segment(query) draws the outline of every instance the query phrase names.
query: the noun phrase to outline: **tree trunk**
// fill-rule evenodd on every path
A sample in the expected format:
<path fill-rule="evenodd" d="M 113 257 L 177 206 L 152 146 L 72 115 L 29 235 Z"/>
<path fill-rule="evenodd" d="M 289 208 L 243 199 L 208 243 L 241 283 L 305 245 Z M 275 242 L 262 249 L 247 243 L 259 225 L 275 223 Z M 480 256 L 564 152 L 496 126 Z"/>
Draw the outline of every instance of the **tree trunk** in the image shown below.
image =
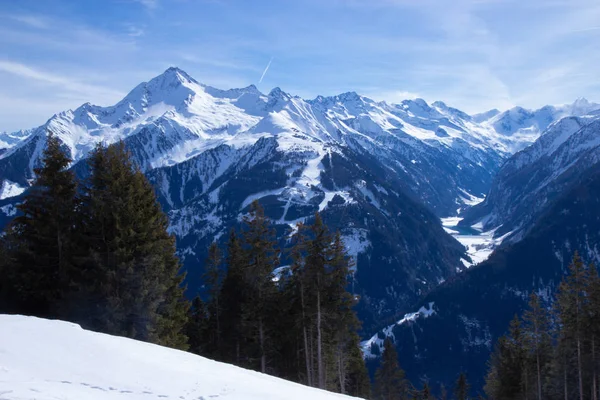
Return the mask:
<path fill-rule="evenodd" d="M 260 318 L 259 319 L 259 338 L 261 354 L 261 371 L 262 373 L 266 373 L 266 359 L 264 343 L 264 332 L 263 321 L 262 317 Z"/>
<path fill-rule="evenodd" d="M 311 381 L 313 382 L 313 386 L 315 383 L 315 373 L 314 358 L 315 360 L 314 353 L 314 335 L 312 329 L 312 325 L 309 333 L 310 343 L 310 361 Z"/>
<path fill-rule="evenodd" d="M 338 345 L 338 372 L 340 388 L 340 393 L 342 394 L 346 394 L 346 390 L 345 385 L 346 381 L 345 370 L 346 370 L 345 363 L 343 348 L 342 347 Z"/>
<path fill-rule="evenodd" d="M 598 400 L 597 381 L 596 363 L 595 348 L 595 336 L 596 335 L 592 334 L 592 400 Z"/>
<path fill-rule="evenodd" d="M 219 296 L 217 295 L 215 299 L 216 306 L 215 315 L 216 313 L 217 333 L 217 354 L 219 354 L 219 356 L 222 356 L 221 351 L 220 336 L 221 332 L 220 327 L 220 315 L 219 300 Z"/>
<path fill-rule="evenodd" d="M 584 399 L 583 390 L 583 380 L 582 371 L 581 350 L 581 341 L 579 336 L 578 334 L 577 341 L 577 353 L 578 371 L 579 395 L 579 399 L 582 400 Z"/>
<path fill-rule="evenodd" d="M 542 400 L 542 395 L 541 374 L 540 358 L 539 351 L 539 346 L 538 344 L 538 349 L 536 349 L 536 354 L 537 374 L 537 384 L 538 400 Z"/>
<path fill-rule="evenodd" d="M 567 377 L 567 364 L 566 355 L 565 358 L 563 368 L 563 376 L 564 400 L 568 400 L 568 396 Z"/>
<path fill-rule="evenodd" d="M 312 378 L 312 374 L 310 366 L 309 350 L 308 343 L 308 337 L 307 333 L 305 312 L 304 297 L 303 285 L 301 282 L 300 287 L 301 302 L 302 314 L 302 321 L 304 341 L 304 347 L 305 359 L 307 378 L 307 382 L 308 386 L 313 386 Z"/>
<path fill-rule="evenodd" d="M 318 380 L 319 388 L 324 389 L 325 387 L 325 380 L 323 364 L 322 349 L 322 343 L 321 320 L 321 311 L 320 296 L 320 292 L 321 291 L 317 290 L 317 354 Z"/>
<path fill-rule="evenodd" d="M 528 400 L 528 379 L 527 364 L 524 365 L 525 379 L 525 383 L 524 381 L 525 387 L 524 396 L 525 400 Z"/>

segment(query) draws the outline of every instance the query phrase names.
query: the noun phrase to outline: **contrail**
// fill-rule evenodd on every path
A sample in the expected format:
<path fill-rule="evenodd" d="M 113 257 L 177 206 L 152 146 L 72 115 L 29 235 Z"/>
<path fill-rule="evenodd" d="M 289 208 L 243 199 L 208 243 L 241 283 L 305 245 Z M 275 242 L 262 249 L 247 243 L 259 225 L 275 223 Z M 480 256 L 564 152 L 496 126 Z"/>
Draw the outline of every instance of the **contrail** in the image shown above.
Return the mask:
<path fill-rule="evenodd" d="M 273 58 L 272 56 L 269 62 L 264 70 L 260 79 L 258 83 L 262 83 L 262 81 L 266 74 L 273 60 Z"/>

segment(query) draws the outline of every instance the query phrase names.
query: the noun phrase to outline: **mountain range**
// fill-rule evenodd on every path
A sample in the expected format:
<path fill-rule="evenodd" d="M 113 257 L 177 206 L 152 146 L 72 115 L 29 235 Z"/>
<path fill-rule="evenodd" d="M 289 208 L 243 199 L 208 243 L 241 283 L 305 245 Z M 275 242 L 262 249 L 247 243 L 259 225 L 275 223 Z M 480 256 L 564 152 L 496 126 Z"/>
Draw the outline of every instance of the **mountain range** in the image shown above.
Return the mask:
<path fill-rule="evenodd" d="M 200 279 L 208 245 L 215 240 L 222 242 L 230 229 L 238 226 L 251 201 L 259 200 L 275 227 L 283 249 L 298 222 L 310 220 L 318 210 L 329 227 L 341 231 L 348 249 L 356 261 L 352 291 L 361 298 L 358 309 L 366 339 L 381 326 L 388 326 L 364 345 L 367 358 L 375 358 L 383 337 L 393 335 L 397 341 L 404 335 L 418 347 L 400 346 L 401 357 L 434 363 L 467 351 L 465 368 L 476 369 L 502 328 L 504 317 L 523 306 L 523 293 L 555 284 L 571 250 L 587 241 L 589 249 L 593 249 L 592 223 L 574 232 L 553 223 L 560 216 L 592 210 L 592 206 L 570 209 L 567 204 L 595 179 L 594 167 L 598 159 L 600 105 L 579 98 L 573 104 L 529 110 L 519 107 L 502 112 L 494 110 L 473 116 L 440 102 L 428 103 L 422 99 L 406 100 L 398 104 L 376 101 L 353 92 L 306 100 L 275 88 L 265 95 L 254 86 L 223 91 L 200 83 L 178 68 L 168 68 L 163 74 L 139 85 L 114 106 L 102 107 L 88 104 L 56 114 L 40 127 L 0 134 L 0 224 L 6 224 L 16 213 L 15 206 L 31 182 L 49 132 L 58 137 L 72 157 L 74 170 L 83 178 L 86 173 L 86 156 L 98 142 L 112 143 L 122 140 L 153 185 L 170 222 L 170 231 L 176 235 L 179 254 L 186 270 L 190 295 L 202 290 Z M 451 231 L 440 224 L 443 217 L 457 217 L 457 231 L 485 233 L 504 240 L 489 260 L 468 269 L 476 261 Z M 551 278 L 537 279 L 538 264 L 525 266 L 516 274 L 487 272 L 515 268 L 514 255 L 539 247 L 542 256 L 561 261 L 548 266 Z M 500 307 L 498 322 L 489 322 L 484 305 L 477 300 L 479 284 L 490 293 L 490 307 Z M 443 382 L 451 368 L 420 369 L 409 362 L 415 379 L 429 377 Z M 506 293 L 518 293 L 514 302 L 502 303 Z M 523 280 L 511 287 L 508 282 L 516 276 Z M 285 251 L 281 254 L 281 265 L 288 263 Z M 594 197 L 591 193 L 584 200 L 592 205 Z M 474 301 L 479 311 L 468 312 Z M 449 335 L 439 336 L 440 329 L 447 329 Z"/>

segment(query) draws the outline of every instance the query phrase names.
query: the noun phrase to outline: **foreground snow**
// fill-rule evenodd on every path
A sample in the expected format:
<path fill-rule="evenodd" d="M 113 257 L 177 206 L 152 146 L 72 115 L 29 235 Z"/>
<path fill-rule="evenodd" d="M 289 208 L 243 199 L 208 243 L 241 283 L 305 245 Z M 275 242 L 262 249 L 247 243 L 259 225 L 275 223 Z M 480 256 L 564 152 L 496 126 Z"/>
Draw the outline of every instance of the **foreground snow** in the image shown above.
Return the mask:
<path fill-rule="evenodd" d="M 318 390 L 266 375 L 210 360 L 187 353 L 124 338 L 111 336 L 87 331 L 74 324 L 21 316 L 0 315 L 0 399 L 38 400 L 57 399 L 71 400 L 124 399 L 130 400 L 173 399 L 186 399 L 205 400 L 223 398 L 234 400 L 239 399 L 309 399 L 313 400 L 350 399 L 349 397 Z"/>

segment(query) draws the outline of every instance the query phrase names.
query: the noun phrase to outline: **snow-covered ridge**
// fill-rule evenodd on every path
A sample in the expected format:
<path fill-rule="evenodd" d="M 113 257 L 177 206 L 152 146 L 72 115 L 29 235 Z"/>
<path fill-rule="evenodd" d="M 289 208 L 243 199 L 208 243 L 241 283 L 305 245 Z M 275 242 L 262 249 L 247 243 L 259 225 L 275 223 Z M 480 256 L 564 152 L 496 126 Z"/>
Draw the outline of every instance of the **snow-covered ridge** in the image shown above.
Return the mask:
<path fill-rule="evenodd" d="M 390 338 L 394 339 L 393 329 L 397 326 L 414 322 L 420 318 L 427 318 L 435 314 L 434 306 L 434 302 L 430 302 L 427 307 L 423 306 L 416 312 L 405 314 L 403 318 L 398 321 L 394 324 L 386 327 L 366 341 L 361 342 L 361 348 L 363 352 L 363 356 L 368 359 L 371 358 L 377 358 L 383 349 L 385 339 Z M 379 352 L 374 354 L 371 350 L 375 347 L 379 348 Z"/>
<path fill-rule="evenodd" d="M 588 170 L 596 165 L 600 160 L 600 113 L 596 110 L 586 115 L 565 117 L 551 124 L 535 143 L 509 158 L 499 171 L 484 202 L 467 211 L 462 225 L 480 223 L 485 231 L 495 231 L 494 236 L 504 236 L 511 231 L 508 241 L 515 242 L 521 239 L 535 217 L 539 215 L 566 186 L 577 181 Z"/>
<path fill-rule="evenodd" d="M 160 399 L 191 400 L 224 398 L 234 400 L 273 400 L 278 399 L 305 400 L 351 399 L 348 397 L 308 387 L 266 375 L 210 360 L 193 354 L 123 338 L 87 331 L 72 323 L 21 316 L 0 315 L 0 399 L 41 400 L 59 399 L 70 400 L 108 400 L 113 399 L 144 400 Z"/>

